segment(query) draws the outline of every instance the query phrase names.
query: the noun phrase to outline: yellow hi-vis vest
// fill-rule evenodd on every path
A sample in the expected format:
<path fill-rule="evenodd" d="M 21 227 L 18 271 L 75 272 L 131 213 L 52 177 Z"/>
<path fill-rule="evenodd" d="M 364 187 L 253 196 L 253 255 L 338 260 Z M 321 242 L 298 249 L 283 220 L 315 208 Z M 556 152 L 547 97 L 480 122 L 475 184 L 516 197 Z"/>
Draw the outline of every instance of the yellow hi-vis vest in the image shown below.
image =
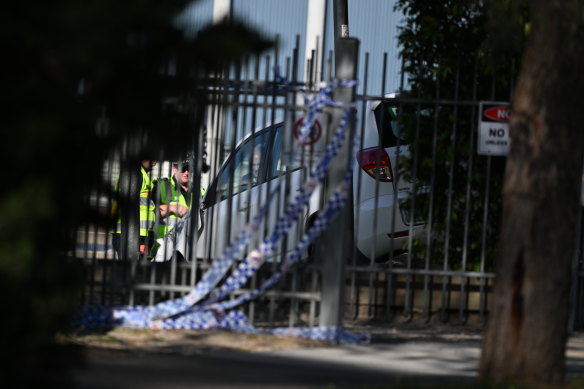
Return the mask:
<path fill-rule="evenodd" d="M 192 198 L 192 192 L 189 196 L 188 202 L 182 193 L 176 182 L 176 180 L 172 178 L 164 178 L 158 181 L 157 185 L 159 186 L 160 196 L 160 205 L 184 205 L 190 212 L 193 203 Z M 156 237 L 161 238 L 163 237 L 174 228 L 180 219 L 180 217 L 173 213 L 169 213 L 164 220 L 160 221 Z M 205 188 L 200 188 L 201 197 L 205 194 Z"/>
<path fill-rule="evenodd" d="M 142 182 L 139 197 L 139 220 L 140 224 L 139 229 L 139 235 L 143 237 L 148 236 L 148 232 L 153 230 L 155 219 L 155 204 L 151 199 L 151 195 L 153 184 L 148 174 L 145 169 L 141 166 Z M 118 219 L 115 233 L 121 233 L 121 213 L 118 211 Z M 119 178 L 116 187 L 117 192 L 119 189 Z M 113 205 L 117 208 L 116 204 Z"/>

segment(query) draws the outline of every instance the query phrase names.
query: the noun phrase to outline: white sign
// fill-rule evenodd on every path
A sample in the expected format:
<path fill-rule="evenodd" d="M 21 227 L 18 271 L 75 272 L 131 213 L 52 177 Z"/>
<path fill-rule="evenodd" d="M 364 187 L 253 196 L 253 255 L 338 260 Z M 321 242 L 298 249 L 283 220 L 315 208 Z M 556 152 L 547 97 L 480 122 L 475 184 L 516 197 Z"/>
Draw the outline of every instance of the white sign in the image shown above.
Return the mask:
<path fill-rule="evenodd" d="M 480 155 L 505 156 L 508 154 L 510 146 L 509 127 L 509 121 L 511 114 L 509 103 L 503 102 L 480 102 L 479 107 L 479 117 L 478 134 L 477 153 Z"/>

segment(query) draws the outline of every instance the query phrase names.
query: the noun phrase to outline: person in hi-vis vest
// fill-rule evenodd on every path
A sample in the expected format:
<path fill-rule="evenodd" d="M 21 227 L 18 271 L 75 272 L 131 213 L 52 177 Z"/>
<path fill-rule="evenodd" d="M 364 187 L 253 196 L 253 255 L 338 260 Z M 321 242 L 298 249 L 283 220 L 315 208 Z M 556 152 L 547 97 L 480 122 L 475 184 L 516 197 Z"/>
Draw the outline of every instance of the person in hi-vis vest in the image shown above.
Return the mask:
<path fill-rule="evenodd" d="M 142 160 L 140 165 L 139 176 L 130 178 L 130 180 L 135 179 L 140 183 L 139 198 L 139 227 L 138 248 L 139 256 L 148 256 L 149 250 L 153 243 L 155 235 L 153 230 L 155 219 L 155 205 L 152 199 L 153 184 L 149 174 L 153 167 L 156 165 L 157 161 L 151 160 Z M 121 177 L 118 177 L 115 189 L 116 196 L 112 204 L 112 215 L 116 220 L 116 226 L 112 234 L 112 245 L 117 255 L 117 259 L 123 259 L 121 251 L 122 220 L 124 212 L 119 205 L 120 185 Z"/>
<path fill-rule="evenodd" d="M 193 193 L 194 189 L 192 179 L 191 169 L 193 168 L 193 160 L 189 159 L 178 162 L 173 162 L 172 167 L 172 174 L 169 178 L 164 178 L 154 181 L 152 193 L 155 195 L 155 202 L 157 205 L 158 219 L 155 226 L 156 232 L 156 239 L 167 238 L 169 233 L 176 226 L 179 221 L 189 214 L 194 203 L 193 198 Z M 159 245 L 155 243 L 151 255 L 153 258 Z M 200 188 L 200 195 L 203 196 L 205 192 L 204 188 Z"/>

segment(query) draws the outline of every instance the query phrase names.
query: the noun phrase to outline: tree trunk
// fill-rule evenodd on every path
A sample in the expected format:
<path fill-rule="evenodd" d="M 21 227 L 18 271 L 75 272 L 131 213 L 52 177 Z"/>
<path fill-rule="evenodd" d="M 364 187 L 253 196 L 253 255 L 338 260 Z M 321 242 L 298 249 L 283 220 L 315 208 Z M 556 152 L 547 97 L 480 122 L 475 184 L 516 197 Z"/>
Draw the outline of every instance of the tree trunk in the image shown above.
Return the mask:
<path fill-rule="evenodd" d="M 511 136 L 512 146 L 508 157 L 503 194 L 503 216 L 493 303 L 488 325 L 484 337 L 479 375 L 481 379 L 498 382 L 535 383 L 547 384 L 561 382 L 564 377 L 564 359 L 569 311 L 570 271 L 574 253 L 584 148 L 584 107 L 581 103 L 584 91 L 584 51 L 581 46 L 584 41 L 584 2 L 580 0 L 550 1 L 540 0 L 532 4 L 534 21 L 532 35 L 524 57 L 521 72 L 512 102 Z"/>

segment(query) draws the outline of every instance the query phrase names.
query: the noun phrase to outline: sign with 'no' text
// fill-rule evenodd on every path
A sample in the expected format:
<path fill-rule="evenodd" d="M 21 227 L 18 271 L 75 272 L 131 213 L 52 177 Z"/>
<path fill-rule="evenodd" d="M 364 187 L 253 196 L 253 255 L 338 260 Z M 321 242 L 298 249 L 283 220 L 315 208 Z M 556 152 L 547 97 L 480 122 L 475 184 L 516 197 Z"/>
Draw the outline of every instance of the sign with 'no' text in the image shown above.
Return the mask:
<path fill-rule="evenodd" d="M 479 107 L 478 139 L 477 150 L 478 155 L 505 156 L 508 154 L 510 146 L 509 129 L 509 122 L 511 114 L 509 103 L 505 102 L 480 102 Z"/>

